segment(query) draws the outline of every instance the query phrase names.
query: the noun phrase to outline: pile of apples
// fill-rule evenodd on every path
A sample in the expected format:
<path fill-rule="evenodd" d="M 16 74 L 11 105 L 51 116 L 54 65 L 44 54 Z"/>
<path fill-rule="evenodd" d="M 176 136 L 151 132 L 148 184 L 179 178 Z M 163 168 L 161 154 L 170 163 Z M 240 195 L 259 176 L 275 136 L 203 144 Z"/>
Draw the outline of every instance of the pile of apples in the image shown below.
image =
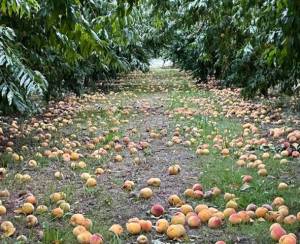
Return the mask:
<path fill-rule="evenodd" d="M 300 222 L 300 212 L 296 215 L 289 214 L 289 208 L 284 203 L 284 199 L 280 197 L 276 197 L 273 201 L 272 205 L 265 204 L 261 206 L 257 206 L 254 204 L 249 204 L 245 210 L 239 210 L 238 198 L 234 194 L 228 193 L 224 193 L 224 199 L 226 203 L 226 207 L 223 211 L 204 204 L 199 204 L 194 207 L 183 200 L 177 195 L 172 195 L 168 197 L 168 202 L 171 207 L 175 207 L 178 211 L 173 213 L 170 218 L 162 204 L 155 204 L 150 208 L 150 212 L 154 221 L 140 219 L 135 217 L 128 220 L 126 224 L 126 231 L 132 235 L 139 235 L 137 239 L 137 244 L 145 244 L 150 243 L 148 239 L 143 233 L 151 232 L 153 228 L 159 234 L 165 234 L 170 240 L 177 240 L 188 237 L 187 233 L 188 229 L 194 229 L 205 225 L 212 229 L 220 228 L 227 223 L 233 225 L 250 224 L 255 221 L 261 221 L 278 222 L 270 226 L 270 235 L 273 240 L 277 241 L 281 244 L 297 244 L 297 238 L 294 234 L 286 232 L 280 224 L 292 225 Z M 194 195 L 197 191 L 202 192 L 202 197 L 204 190 L 201 184 L 197 183 L 185 191 L 185 196 L 196 198 Z M 122 226 L 118 224 L 114 224 L 109 230 L 119 237 L 124 231 Z M 218 187 L 214 187 L 211 191 L 213 196 L 221 196 L 221 191 Z M 159 182 L 154 184 L 160 185 L 160 180 L 157 178 L 150 178 L 148 183 Z M 221 244 L 226 243 L 221 240 L 215 243 Z M 129 181 L 123 185 L 132 185 Z"/>
<path fill-rule="evenodd" d="M 70 224 L 74 227 L 72 232 L 73 234 L 77 239 L 78 243 L 83 244 L 102 244 L 104 243 L 104 239 L 102 235 L 98 233 L 91 234 L 90 229 L 92 225 L 92 221 L 91 220 L 87 218 L 82 214 L 76 213 L 78 214 L 73 214 L 70 219 Z"/>

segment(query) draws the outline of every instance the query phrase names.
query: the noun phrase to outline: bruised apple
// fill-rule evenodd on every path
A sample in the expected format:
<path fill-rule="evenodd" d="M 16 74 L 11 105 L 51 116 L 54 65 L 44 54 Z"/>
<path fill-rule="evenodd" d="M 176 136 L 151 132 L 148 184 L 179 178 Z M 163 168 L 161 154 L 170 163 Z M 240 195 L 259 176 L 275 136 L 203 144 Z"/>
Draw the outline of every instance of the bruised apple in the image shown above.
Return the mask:
<path fill-rule="evenodd" d="M 277 224 L 270 227 L 271 228 L 270 231 L 271 238 L 276 241 L 278 241 L 282 236 L 286 234 L 286 231 L 282 228 L 280 224 Z"/>
<path fill-rule="evenodd" d="M 149 188 L 144 188 L 140 190 L 139 197 L 141 198 L 148 199 L 152 197 L 153 195 L 153 191 Z"/>
<path fill-rule="evenodd" d="M 140 233 L 142 229 L 142 227 L 141 227 L 139 219 L 135 218 L 128 220 L 128 222 L 126 224 L 126 228 L 129 233 L 133 235 L 136 235 Z"/>
<path fill-rule="evenodd" d="M 123 227 L 121 225 L 117 224 L 113 224 L 110 228 L 109 231 L 113 232 L 115 235 L 120 236 L 123 232 Z"/>
<path fill-rule="evenodd" d="M 199 217 L 197 215 L 193 215 L 195 216 L 192 216 L 187 219 L 187 223 L 190 228 L 197 228 L 201 225 L 201 221 Z"/>
<path fill-rule="evenodd" d="M 208 227 L 213 229 L 217 229 L 218 228 L 222 225 L 222 220 L 218 217 L 214 216 L 210 218 L 208 222 Z"/>
<path fill-rule="evenodd" d="M 169 226 L 169 222 L 165 219 L 159 219 L 156 223 L 156 231 L 159 233 L 165 233 L 167 230 Z"/>
<path fill-rule="evenodd" d="M 170 239 L 178 239 L 182 237 L 186 234 L 186 231 L 183 225 L 177 224 L 173 224 L 169 226 L 167 230 L 167 235 L 169 238 Z"/>
<path fill-rule="evenodd" d="M 151 231 L 152 227 L 152 222 L 149 220 L 140 220 L 139 222 L 141 226 L 142 231 L 149 232 Z"/>
<path fill-rule="evenodd" d="M 179 212 L 178 212 L 174 214 L 171 219 L 171 224 L 179 224 L 184 225 L 186 220 L 185 215 L 183 213 Z"/>
<path fill-rule="evenodd" d="M 164 209 L 160 204 L 156 204 L 152 206 L 151 210 L 151 214 L 155 216 L 155 217 L 159 217 L 164 214 Z"/>

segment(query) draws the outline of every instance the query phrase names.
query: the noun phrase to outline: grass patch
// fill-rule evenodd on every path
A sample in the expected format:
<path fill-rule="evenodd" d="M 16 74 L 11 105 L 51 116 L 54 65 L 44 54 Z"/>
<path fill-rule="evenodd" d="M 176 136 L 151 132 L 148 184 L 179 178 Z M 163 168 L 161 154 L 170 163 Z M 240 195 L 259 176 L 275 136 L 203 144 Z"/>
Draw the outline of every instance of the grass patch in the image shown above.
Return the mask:
<path fill-rule="evenodd" d="M 168 102 L 168 110 L 173 111 L 177 108 L 197 108 L 196 100 L 205 98 L 209 105 L 203 107 L 203 114 L 198 114 L 188 117 L 178 114 L 173 117 L 173 126 L 180 125 L 180 128 L 194 128 L 198 129 L 198 135 L 186 133 L 183 129 L 181 129 L 181 135 L 185 135 L 185 139 L 197 139 L 192 148 L 195 152 L 198 146 L 208 142 L 210 153 L 206 156 L 198 156 L 194 163 L 194 167 L 201 172 L 199 180 L 206 190 L 216 186 L 224 192 L 236 194 L 239 210 L 244 210 L 251 202 L 259 206 L 266 204 L 271 204 L 274 198 L 280 196 L 284 198 L 286 203 L 290 210 L 290 214 L 297 214 L 299 208 L 300 183 L 296 174 L 292 172 L 294 168 L 293 163 L 286 165 L 280 165 L 279 160 L 272 158 L 274 152 L 270 150 L 271 158 L 263 161 L 268 172 L 268 177 L 263 177 L 259 176 L 256 169 L 236 166 L 235 162 L 244 151 L 236 147 L 231 147 L 230 142 L 236 138 L 242 137 L 243 131 L 241 122 L 236 119 L 226 118 L 220 113 L 222 110 L 216 99 L 210 91 L 199 90 L 192 89 L 189 87 L 185 90 L 174 91 L 169 95 Z M 246 236 L 258 243 L 273 243 L 267 231 L 272 223 L 266 222 L 260 222 L 256 220 L 253 224 L 234 226 L 226 224 L 224 228 L 225 235 L 224 240 L 232 241 L 232 238 L 226 238 L 226 235 L 233 235 Z M 188 199 L 186 200 L 194 205 L 201 203 L 204 203 L 217 208 L 221 210 L 225 209 L 226 204 L 222 195 L 218 197 L 195 201 Z M 222 145 L 223 148 L 230 148 L 230 155 L 226 157 L 222 156 L 219 149 L 216 149 L 212 140 L 216 135 L 221 135 L 223 140 Z M 253 178 L 249 188 L 243 189 L 242 177 L 250 174 Z M 281 182 L 289 183 L 289 189 L 284 191 L 277 190 L 277 186 Z M 299 224 L 290 226 L 284 225 L 284 228 L 291 232 L 295 233 L 299 228 Z M 207 115 L 205 110 L 211 106 L 216 108 L 217 113 Z M 262 155 L 263 151 L 257 145 L 252 153 L 258 155 Z M 281 177 L 284 171 L 292 180 L 285 180 Z"/>

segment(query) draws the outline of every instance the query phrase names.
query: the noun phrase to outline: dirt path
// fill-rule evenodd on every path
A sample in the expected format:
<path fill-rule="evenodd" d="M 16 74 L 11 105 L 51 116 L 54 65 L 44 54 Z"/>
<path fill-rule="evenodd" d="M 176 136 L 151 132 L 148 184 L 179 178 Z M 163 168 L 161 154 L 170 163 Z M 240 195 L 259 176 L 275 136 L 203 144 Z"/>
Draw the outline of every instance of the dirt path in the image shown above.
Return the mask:
<path fill-rule="evenodd" d="M 119 130 L 124 131 L 124 135 L 137 141 L 144 141 L 150 144 L 149 150 L 146 154 L 142 156 L 140 163 L 133 163 L 133 159 L 127 151 L 124 156 L 124 161 L 120 163 L 111 162 L 106 166 L 112 170 L 109 175 L 101 180 L 104 192 L 112 196 L 112 202 L 111 207 L 105 215 L 111 217 L 110 222 L 117 223 L 125 225 L 128 219 L 135 217 L 142 218 L 147 218 L 151 217 L 147 213 L 154 204 L 159 203 L 167 209 L 168 205 L 168 196 L 175 194 L 182 193 L 196 182 L 200 176 L 200 172 L 194 170 L 193 163 L 196 157 L 194 153 L 187 147 L 181 144 L 170 147 L 166 144 L 170 138 L 170 134 L 175 128 L 175 124 L 168 117 L 168 108 L 166 102 L 167 93 L 158 92 L 150 95 L 143 95 L 138 97 L 128 104 L 133 107 L 133 118 L 129 120 L 128 124 Z M 147 187 L 147 180 L 154 177 L 162 180 L 160 187 L 153 188 L 154 196 L 149 200 L 142 200 L 138 197 L 140 189 Z M 131 180 L 135 182 L 135 187 L 133 191 L 129 193 L 125 192 L 120 192 L 120 185 L 113 184 L 116 182 L 124 182 L 127 180 Z M 180 165 L 181 169 L 180 177 L 179 175 L 170 176 L 167 171 L 168 167 L 175 164 Z M 161 133 L 159 138 L 154 139 L 150 137 L 151 129 Z M 96 199 L 86 202 L 88 206 L 95 205 Z M 135 243 L 135 236 L 128 239 L 126 243 L 130 242 Z M 99 215 L 95 213 L 95 217 L 101 219 L 103 212 Z M 136 133 L 132 133 L 132 129 L 136 130 Z M 176 210 L 173 210 L 167 214 L 170 214 Z"/>
<path fill-rule="evenodd" d="M 136 181 L 137 185 L 136 186 L 137 190 L 147 186 L 147 180 L 154 177 L 167 180 L 163 180 L 160 188 L 155 190 L 154 196 L 150 201 L 144 202 L 142 200 L 141 204 L 135 204 L 132 201 L 126 208 L 131 209 L 133 213 L 139 208 L 139 212 L 146 212 L 152 204 L 159 203 L 167 206 L 167 197 L 178 192 L 182 192 L 196 180 L 199 178 L 199 172 L 191 172 L 192 167 L 191 164 L 195 158 L 195 157 L 188 148 L 181 145 L 177 145 L 173 147 L 168 147 L 167 143 L 170 131 L 174 130 L 174 124 L 172 124 L 165 113 L 167 109 L 163 97 L 164 94 L 156 94 L 153 96 L 142 97 L 133 103 L 133 105 L 137 111 L 137 115 L 133 121 L 129 121 L 128 125 L 125 129 L 125 131 L 130 131 L 130 129 L 135 128 L 139 133 L 139 141 L 147 141 L 150 145 L 150 152 L 145 157 L 139 165 L 133 165 L 130 157 L 125 160 L 124 164 L 113 166 L 116 171 L 122 172 L 121 174 L 117 173 L 112 173 L 112 177 L 117 178 L 123 181 L 127 179 Z M 167 172 L 168 167 L 175 164 L 179 164 L 181 166 L 182 170 L 180 177 L 176 176 L 169 176 Z M 161 131 L 159 139 L 151 139 L 148 132 L 154 128 L 157 132 Z M 140 112 L 145 108 L 140 104 L 147 104 L 150 106 L 144 112 Z"/>

